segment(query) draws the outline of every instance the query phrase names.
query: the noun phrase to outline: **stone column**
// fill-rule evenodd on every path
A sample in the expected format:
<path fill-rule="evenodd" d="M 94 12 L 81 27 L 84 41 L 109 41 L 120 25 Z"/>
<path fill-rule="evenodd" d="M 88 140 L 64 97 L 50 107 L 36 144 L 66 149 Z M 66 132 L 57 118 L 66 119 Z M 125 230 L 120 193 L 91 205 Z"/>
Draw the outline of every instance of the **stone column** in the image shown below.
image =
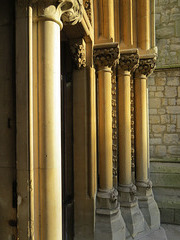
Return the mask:
<path fill-rule="evenodd" d="M 136 144 L 135 142 L 136 148 L 136 178 L 137 194 L 139 202 L 139 206 L 142 212 L 147 223 L 151 229 L 155 229 L 160 227 L 160 216 L 158 207 L 154 199 L 152 189 L 152 184 L 148 177 L 148 154 L 147 149 L 148 151 L 147 141 L 148 129 L 147 122 L 148 124 L 147 117 L 147 96 L 146 98 L 147 90 L 147 78 L 152 72 L 155 66 L 155 60 L 154 56 L 145 56 L 140 59 L 140 63 L 135 75 L 135 134 Z"/>
<path fill-rule="evenodd" d="M 131 158 L 131 97 L 130 95 L 131 91 L 130 84 L 131 78 L 131 74 L 138 65 L 139 59 L 138 52 L 137 48 L 133 50 L 129 50 L 121 51 L 121 56 L 119 61 L 118 70 L 118 112 L 119 116 L 118 120 L 119 140 L 119 178 L 118 185 L 119 199 L 121 207 L 121 212 L 126 224 L 127 229 L 132 236 L 135 236 L 139 233 L 143 232 L 145 229 L 143 216 L 138 206 L 137 198 L 135 197 L 136 189 L 135 185 L 133 185 L 132 181 Z"/>
<path fill-rule="evenodd" d="M 34 21 L 37 21 L 38 37 L 38 73 L 39 89 L 38 93 L 39 99 L 39 117 L 38 121 L 39 129 L 39 167 L 39 188 L 40 222 L 40 235 L 42 240 L 58 240 L 62 239 L 62 198 L 61 175 L 61 102 L 60 79 L 60 31 L 63 25 L 60 19 L 62 16 L 63 21 L 67 22 L 76 23 L 80 17 L 80 9 L 81 7 L 77 1 L 62 1 L 59 5 L 50 3 L 50 1 L 38 1 L 38 12 L 37 17 L 34 17 Z M 74 8 L 74 3 L 77 6 Z"/>
<path fill-rule="evenodd" d="M 95 230 L 95 239 L 125 239 L 125 229 L 124 222 L 121 216 L 117 200 L 117 191 L 113 188 L 112 163 L 112 114 L 111 75 L 111 68 L 114 63 L 118 59 L 119 53 L 118 43 L 109 43 L 111 44 L 97 45 L 94 46 L 94 62 L 97 67 L 98 87 L 98 155 L 99 163 L 98 161 L 99 179 L 99 187 L 97 195 L 96 223 Z"/>

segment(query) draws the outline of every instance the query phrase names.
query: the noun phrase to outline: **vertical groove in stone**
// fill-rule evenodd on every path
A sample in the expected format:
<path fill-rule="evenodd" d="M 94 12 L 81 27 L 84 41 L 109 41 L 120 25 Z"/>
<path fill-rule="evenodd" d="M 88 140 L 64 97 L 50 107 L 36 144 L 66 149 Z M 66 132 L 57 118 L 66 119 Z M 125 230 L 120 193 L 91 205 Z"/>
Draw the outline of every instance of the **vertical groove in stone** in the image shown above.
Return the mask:
<path fill-rule="evenodd" d="M 131 78 L 130 86 L 131 90 L 131 156 L 132 172 L 132 181 L 134 184 L 135 180 L 135 140 L 134 125 L 135 121 L 134 112 L 134 80 L 132 76 Z"/>
<path fill-rule="evenodd" d="M 117 106 L 116 99 L 116 74 L 115 69 L 112 73 L 112 139 L 113 147 L 112 145 L 113 153 L 113 184 L 116 189 L 118 184 L 117 179 L 117 111 L 116 104 Z"/>

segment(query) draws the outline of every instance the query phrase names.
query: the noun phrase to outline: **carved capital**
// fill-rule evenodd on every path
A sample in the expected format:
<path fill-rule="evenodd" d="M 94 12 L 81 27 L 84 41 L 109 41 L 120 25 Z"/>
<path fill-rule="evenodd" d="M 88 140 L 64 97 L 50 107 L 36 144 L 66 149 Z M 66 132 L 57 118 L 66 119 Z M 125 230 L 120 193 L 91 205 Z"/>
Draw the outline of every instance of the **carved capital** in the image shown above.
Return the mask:
<path fill-rule="evenodd" d="M 140 75 L 142 74 L 148 77 L 153 71 L 154 70 L 156 65 L 155 66 L 156 60 L 156 56 L 152 55 L 154 56 L 141 57 L 139 62 L 139 66 L 136 71 L 136 75 Z"/>
<path fill-rule="evenodd" d="M 119 48 L 118 43 L 111 43 L 109 44 L 99 44 L 94 46 L 94 64 L 99 67 L 112 67 L 114 63 L 118 60 L 119 56 Z"/>
<path fill-rule="evenodd" d="M 82 17 L 82 12 L 83 0 L 60 0 L 60 4 L 62 4 L 61 9 L 62 12 L 61 17 L 64 24 L 70 24 L 74 25 L 78 22 L 81 21 Z"/>
<path fill-rule="evenodd" d="M 62 29 L 63 24 L 71 24 L 73 25 L 82 20 L 82 12 L 83 0 L 61 0 L 57 1 L 53 0 L 54 1 L 46 0 L 31 0 L 31 4 L 33 5 L 37 5 L 38 7 L 38 12 L 37 21 L 42 20 L 40 21 L 47 20 L 48 20 L 56 22 L 61 26 Z"/>
<path fill-rule="evenodd" d="M 86 50 L 85 41 L 82 39 L 79 40 L 75 42 L 71 42 L 71 50 L 74 64 L 77 69 L 82 69 L 80 68 L 86 67 Z"/>
<path fill-rule="evenodd" d="M 132 50 L 126 51 L 121 51 L 120 53 L 121 55 L 119 61 L 119 68 L 124 71 L 132 71 L 136 68 L 138 67 L 139 61 L 139 57 L 138 50 L 136 49 Z"/>

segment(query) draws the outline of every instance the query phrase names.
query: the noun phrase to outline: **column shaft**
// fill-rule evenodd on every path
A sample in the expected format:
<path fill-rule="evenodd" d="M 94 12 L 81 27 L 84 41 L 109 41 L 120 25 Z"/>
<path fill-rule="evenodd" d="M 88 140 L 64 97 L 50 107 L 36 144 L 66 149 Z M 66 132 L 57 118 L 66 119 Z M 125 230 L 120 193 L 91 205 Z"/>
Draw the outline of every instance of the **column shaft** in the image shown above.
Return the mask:
<path fill-rule="evenodd" d="M 99 173 L 99 179 L 100 183 L 99 188 L 105 190 L 109 190 L 113 188 L 112 167 L 112 105 L 111 84 L 111 68 L 107 67 L 104 67 L 98 71 L 98 80 L 99 86 L 98 91 L 99 95 L 98 99 L 99 119 Z"/>
<path fill-rule="evenodd" d="M 138 0 L 137 2 L 138 20 L 138 44 L 140 48 L 144 50 L 148 50 L 150 47 L 150 40 L 151 42 L 150 35 L 150 4 L 149 0 Z"/>
<path fill-rule="evenodd" d="M 131 128 L 130 101 L 130 72 L 128 71 L 123 71 L 119 70 L 118 79 L 118 99 L 119 129 L 119 184 L 121 184 L 126 185 L 131 184 Z"/>
<path fill-rule="evenodd" d="M 144 181 L 146 182 L 148 178 L 148 171 L 147 166 L 148 168 L 147 157 L 147 108 L 146 87 L 147 81 L 147 77 L 142 74 L 135 78 L 135 114 L 136 118 L 135 122 L 136 136 L 136 181 Z"/>
<path fill-rule="evenodd" d="M 38 21 L 38 54 L 39 76 L 39 157 L 40 179 L 40 188 L 39 186 L 40 195 L 41 228 L 41 239 L 46 240 L 58 240 L 62 239 L 61 206 L 61 142 L 61 138 L 60 97 L 61 96 L 60 91 L 60 28 L 58 24 L 52 21 L 45 20 L 45 21 Z"/>

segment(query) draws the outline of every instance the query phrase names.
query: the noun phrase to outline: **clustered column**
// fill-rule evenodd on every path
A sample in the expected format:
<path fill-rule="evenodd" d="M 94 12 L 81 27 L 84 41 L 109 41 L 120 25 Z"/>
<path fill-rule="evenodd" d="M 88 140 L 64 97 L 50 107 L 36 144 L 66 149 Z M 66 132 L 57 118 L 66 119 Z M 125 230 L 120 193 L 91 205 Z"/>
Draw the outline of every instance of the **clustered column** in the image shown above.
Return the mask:
<path fill-rule="evenodd" d="M 147 114 L 147 77 L 151 74 L 155 67 L 155 56 L 145 56 L 140 58 L 140 62 L 135 74 L 135 130 L 136 142 L 135 140 L 136 146 L 136 178 L 137 194 L 140 208 L 144 216 L 146 221 L 151 229 L 158 229 L 160 225 L 160 216 L 158 207 L 154 199 L 152 189 L 152 184 L 148 176 L 148 143 L 147 139 L 148 137 Z"/>
<path fill-rule="evenodd" d="M 129 229 L 130 234 L 134 236 L 139 233 L 144 231 L 144 219 L 140 210 L 138 206 L 137 198 L 135 197 L 136 189 L 135 185 L 132 183 L 131 154 L 131 92 L 131 75 L 134 70 L 138 66 L 139 60 L 138 49 L 127 50 L 121 51 L 121 56 L 119 61 L 118 70 L 118 117 L 119 145 L 118 149 L 119 153 L 119 172 L 118 185 L 119 199 L 121 207 L 121 212 L 126 224 L 128 231 Z"/>
<path fill-rule="evenodd" d="M 109 43 L 111 44 L 97 45 L 94 46 L 94 62 L 97 68 L 98 88 L 98 157 L 99 161 L 98 166 L 99 182 L 99 186 L 97 196 L 96 222 L 95 233 L 95 239 L 115 239 L 119 236 L 119 239 L 125 239 L 125 231 L 124 222 L 121 216 L 117 200 L 117 191 L 113 187 L 112 162 L 112 112 L 111 75 L 112 75 L 111 68 L 119 56 L 119 49 L 117 43 Z M 115 232 L 115 224 L 117 228 Z"/>

